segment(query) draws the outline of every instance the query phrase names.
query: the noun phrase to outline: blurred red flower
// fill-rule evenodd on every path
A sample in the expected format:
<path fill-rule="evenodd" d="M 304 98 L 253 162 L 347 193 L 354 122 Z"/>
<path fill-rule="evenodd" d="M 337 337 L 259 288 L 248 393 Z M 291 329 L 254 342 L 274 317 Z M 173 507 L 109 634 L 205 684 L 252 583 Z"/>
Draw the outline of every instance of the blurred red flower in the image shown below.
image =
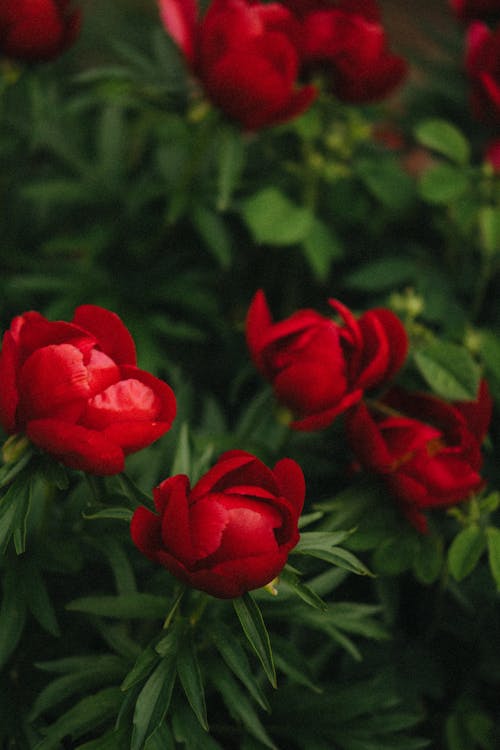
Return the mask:
<path fill-rule="evenodd" d="M 81 23 L 81 10 L 71 10 L 70 0 L 0 0 L 0 54 L 10 58 L 29 61 L 45 61 L 56 57 L 74 42 L 79 32 Z"/>
<path fill-rule="evenodd" d="M 481 444 L 488 430 L 492 409 L 492 402 L 486 381 L 482 381 L 477 401 L 450 404 L 432 395 L 406 392 L 399 388 L 392 389 L 380 403 L 371 406 L 361 402 L 346 417 L 347 434 L 357 460 L 362 467 L 382 476 L 410 522 L 421 532 L 427 531 L 427 520 L 423 511 L 438 507 L 450 506 L 467 499 L 485 484 L 479 472 L 482 466 Z"/>
<path fill-rule="evenodd" d="M 163 24 L 183 53 L 193 72 L 201 82 L 211 100 L 230 117 L 249 130 L 255 130 L 289 120 L 306 110 L 316 96 L 316 89 L 312 86 L 299 87 L 297 83 L 300 62 L 298 49 L 300 28 L 292 13 L 278 2 L 264 4 L 250 0 L 214 0 L 204 16 L 200 17 L 196 0 L 158 0 Z"/>

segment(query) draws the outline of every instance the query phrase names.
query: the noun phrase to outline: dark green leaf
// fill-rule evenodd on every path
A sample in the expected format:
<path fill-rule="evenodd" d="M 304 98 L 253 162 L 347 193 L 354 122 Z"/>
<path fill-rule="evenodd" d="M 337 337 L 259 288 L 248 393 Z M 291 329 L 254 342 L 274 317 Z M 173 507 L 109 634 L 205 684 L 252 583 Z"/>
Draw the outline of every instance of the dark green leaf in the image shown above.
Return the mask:
<path fill-rule="evenodd" d="M 299 577 L 289 566 L 285 566 L 280 575 L 280 581 L 283 581 L 295 593 L 304 601 L 309 605 L 323 611 L 326 610 L 327 606 L 320 596 L 305 584 L 301 582 Z"/>
<path fill-rule="evenodd" d="M 73 600 L 66 605 L 66 610 L 81 612 L 94 615 L 116 618 L 155 619 L 164 617 L 169 608 L 170 600 L 166 597 L 143 593 L 114 596 L 91 596 Z"/>
<path fill-rule="evenodd" d="M 468 188 L 468 181 L 466 175 L 460 168 L 446 164 L 441 164 L 429 168 L 422 176 L 419 187 L 422 198 L 431 204 L 444 205 L 451 203 L 462 196 Z"/>
<path fill-rule="evenodd" d="M 15 649 L 20 639 L 24 628 L 26 617 L 26 606 L 23 589 L 19 587 L 18 573 L 14 568 L 10 568 L 5 571 L 3 579 L 3 591 L 2 600 L 0 608 L 0 669 L 3 667 Z"/>
<path fill-rule="evenodd" d="M 108 687 L 91 696 L 84 698 L 71 708 L 47 729 L 47 737 L 37 746 L 37 750 L 59 750 L 62 739 L 69 735 L 74 741 L 89 731 L 94 731 L 106 721 L 112 719 L 118 710 L 123 696 L 117 687 Z"/>
<path fill-rule="evenodd" d="M 183 688 L 189 703 L 202 727 L 208 732 L 208 723 L 204 689 L 200 667 L 193 644 L 188 634 L 182 641 L 177 658 L 177 671 L 180 682 Z"/>
<path fill-rule="evenodd" d="M 264 728 L 252 705 L 231 675 L 223 665 L 219 665 L 211 670 L 211 678 L 215 686 L 220 693 L 229 711 L 234 718 L 241 721 L 248 732 L 264 745 L 272 750 L 278 750 Z"/>
<path fill-rule="evenodd" d="M 140 750 L 144 747 L 146 742 L 155 732 L 163 721 L 168 710 L 176 675 L 176 640 L 174 643 L 174 631 L 171 635 L 172 641 L 172 650 L 164 656 L 148 679 L 137 698 L 133 720 L 133 732 L 130 750 Z"/>
<path fill-rule="evenodd" d="M 222 657 L 227 665 L 243 684 L 254 699 L 264 710 L 269 711 L 270 709 L 269 704 L 258 682 L 254 677 L 248 660 L 245 652 L 238 639 L 235 638 L 231 630 L 220 621 L 212 635 L 215 644 Z"/>
<path fill-rule="evenodd" d="M 262 615 L 258 606 L 250 594 L 248 592 L 241 597 L 233 600 L 233 605 L 247 639 L 257 655 L 271 684 L 276 688 L 276 675 L 273 660 L 271 646 L 268 633 L 263 620 Z"/>

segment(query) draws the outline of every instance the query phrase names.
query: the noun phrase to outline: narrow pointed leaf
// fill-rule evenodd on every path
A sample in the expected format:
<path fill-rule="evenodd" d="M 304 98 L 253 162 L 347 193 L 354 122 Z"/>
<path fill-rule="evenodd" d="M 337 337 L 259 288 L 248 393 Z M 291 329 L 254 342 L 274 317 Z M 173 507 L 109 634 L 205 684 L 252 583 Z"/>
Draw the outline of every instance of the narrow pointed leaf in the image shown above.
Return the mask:
<path fill-rule="evenodd" d="M 233 600 L 233 605 L 247 639 L 257 655 L 270 682 L 273 687 L 277 687 L 275 669 L 273 661 L 272 652 L 268 633 L 259 608 L 251 595 L 248 592 L 241 597 Z"/>
<path fill-rule="evenodd" d="M 185 638 L 178 653 L 177 662 L 177 671 L 179 679 L 191 707 L 202 727 L 207 731 L 209 730 L 208 723 L 206 703 L 201 671 L 191 638 Z"/>
<path fill-rule="evenodd" d="M 213 635 L 214 642 L 225 663 L 242 683 L 255 701 L 266 711 L 270 711 L 270 706 L 259 684 L 253 675 L 245 650 L 229 628 L 222 623 L 218 623 L 216 632 Z"/>
<path fill-rule="evenodd" d="M 133 719 L 133 730 L 130 750 L 140 750 L 144 747 L 146 742 L 156 731 L 163 721 L 169 706 L 176 675 L 176 657 L 175 650 L 173 647 L 169 654 L 164 656 L 146 682 L 137 699 Z"/>

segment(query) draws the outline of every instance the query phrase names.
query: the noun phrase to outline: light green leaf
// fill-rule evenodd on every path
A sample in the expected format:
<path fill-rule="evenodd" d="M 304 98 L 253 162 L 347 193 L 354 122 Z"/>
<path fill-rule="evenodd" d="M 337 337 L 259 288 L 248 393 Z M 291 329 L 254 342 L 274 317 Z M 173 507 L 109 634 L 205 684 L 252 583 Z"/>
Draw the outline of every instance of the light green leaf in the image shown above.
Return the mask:
<path fill-rule="evenodd" d="M 331 261 L 342 257 L 343 251 L 339 238 L 333 232 L 332 227 L 328 226 L 318 218 L 314 218 L 310 230 L 303 241 L 302 246 L 303 253 L 316 279 L 320 282 L 326 281 L 330 272 Z"/>
<path fill-rule="evenodd" d="M 276 676 L 269 636 L 259 608 L 251 595 L 247 592 L 241 597 L 233 600 L 233 605 L 247 639 L 258 657 L 269 680 L 272 686 L 276 688 Z"/>
<path fill-rule="evenodd" d="M 448 400 L 473 400 L 477 399 L 480 377 L 480 369 L 466 349 L 453 343 L 435 340 L 416 352 L 414 356 L 415 363 L 423 378 L 436 394 Z"/>
<path fill-rule="evenodd" d="M 131 509 L 123 507 L 108 507 L 98 509 L 90 508 L 82 513 L 83 517 L 87 520 L 118 520 L 130 523 L 134 512 Z"/>
<path fill-rule="evenodd" d="M 493 527 L 486 527 L 486 535 L 488 551 L 488 557 L 490 568 L 498 589 L 500 590 L 500 529 Z"/>
<path fill-rule="evenodd" d="M 431 118 L 420 122 L 415 129 L 415 137 L 419 143 L 460 165 L 465 165 L 469 161 L 470 155 L 470 147 L 463 133 L 454 125 L 445 120 L 436 118 Z"/>
<path fill-rule="evenodd" d="M 285 245 L 290 245 L 299 243 L 305 240 L 311 228 L 313 217 L 309 210 L 295 204 L 286 196 L 274 187 L 267 187 L 244 201 L 242 205 L 242 216 L 258 244 Z"/>
<path fill-rule="evenodd" d="M 439 576 L 442 569 L 444 558 L 442 541 L 440 536 L 429 533 L 421 537 L 418 541 L 413 560 L 413 570 L 417 579 L 423 583 L 428 585 L 436 581 Z"/>
<path fill-rule="evenodd" d="M 460 581 L 472 572 L 477 564 L 486 547 L 487 540 L 483 530 L 477 525 L 472 525 L 463 529 L 454 539 L 448 551 L 448 561 L 450 572 L 457 581 Z"/>
<path fill-rule="evenodd" d="M 500 253 L 500 209 L 492 206 L 483 206 L 480 210 L 478 217 L 479 223 L 481 243 L 483 248 L 490 255 L 495 255 Z"/>
<path fill-rule="evenodd" d="M 420 193 L 423 199 L 432 204 L 438 205 L 451 203 L 463 195 L 468 187 L 468 181 L 466 176 L 462 170 L 457 167 L 446 164 L 441 164 L 429 168 L 423 175 L 420 181 L 419 187 Z"/>

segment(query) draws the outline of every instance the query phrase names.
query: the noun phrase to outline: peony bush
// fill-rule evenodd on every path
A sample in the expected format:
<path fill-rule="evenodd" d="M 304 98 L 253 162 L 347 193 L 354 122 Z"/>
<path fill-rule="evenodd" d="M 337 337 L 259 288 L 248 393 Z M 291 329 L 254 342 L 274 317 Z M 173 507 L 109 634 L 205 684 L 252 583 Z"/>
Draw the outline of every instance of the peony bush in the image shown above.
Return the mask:
<path fill-rule="evenodd" d="M 500 267 L 500 3 L 444 0 L 410 9 L 386 0 L 111 0 L 105 4 L 67 0 L 0 2 L 1 314 L 0 387 L 0 745 L 13 750 L 496 750 L 500 745 L 499 685 L 500 495 L 497 415 L 500 398 L 500 308 L 496 289 Z"/>

